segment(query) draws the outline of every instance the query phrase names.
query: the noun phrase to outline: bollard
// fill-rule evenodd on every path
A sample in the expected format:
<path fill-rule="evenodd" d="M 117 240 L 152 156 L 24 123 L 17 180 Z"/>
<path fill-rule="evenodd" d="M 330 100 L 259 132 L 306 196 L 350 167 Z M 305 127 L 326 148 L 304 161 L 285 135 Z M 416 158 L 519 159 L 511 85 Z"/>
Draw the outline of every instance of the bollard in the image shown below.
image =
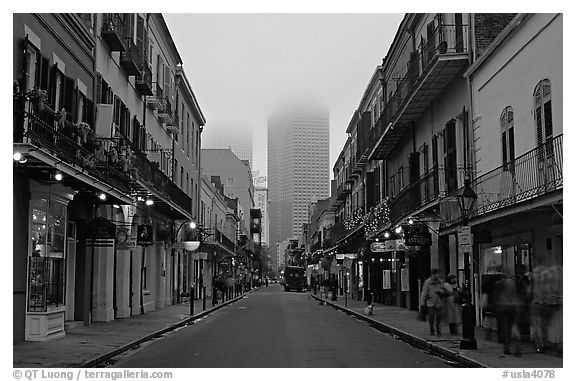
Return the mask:
<path fill-rule="evenodd" d="M 203 310 L 206 310 L 206 288 L 207 287 L 203 286 Z"/>
<path fill-rule="evenodd" d="M 212 306 L 214 306 L 218 304 L 217 293 L 217 291 L 215 287 L 212 287 Z"/>
<path fill-rule="evenodd" d="M 190 303 L 190 316 L 193 316 L 194 314 L 194 296 L 195 290 L 193 286 L 190 289 L 190 299 L 189 297 Z"/>

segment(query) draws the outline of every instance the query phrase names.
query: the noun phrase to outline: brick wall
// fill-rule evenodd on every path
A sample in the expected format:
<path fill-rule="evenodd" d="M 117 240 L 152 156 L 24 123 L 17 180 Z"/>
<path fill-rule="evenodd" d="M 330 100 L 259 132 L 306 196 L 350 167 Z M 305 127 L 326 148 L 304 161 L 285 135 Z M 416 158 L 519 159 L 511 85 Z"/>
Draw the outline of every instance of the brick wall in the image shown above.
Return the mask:
<path fill-rule="evenodd" d="M 475 33 L 476 56 L 478 57 L 483 54 L 486 49 L 490 44 L 498 35 L 510 22 L 516 15 L 515 13 L 474 13 Z"/>

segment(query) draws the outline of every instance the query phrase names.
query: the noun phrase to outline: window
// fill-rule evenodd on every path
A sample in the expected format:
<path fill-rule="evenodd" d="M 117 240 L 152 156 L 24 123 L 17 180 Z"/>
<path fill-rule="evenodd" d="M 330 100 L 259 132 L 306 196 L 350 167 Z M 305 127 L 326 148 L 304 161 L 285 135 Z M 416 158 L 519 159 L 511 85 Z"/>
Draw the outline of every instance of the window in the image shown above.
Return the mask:
<path fill-rule="evenodd" d="M 503 168 L 506 170 L 513 169 L 513 162 L 515 158 L 514 147 L 514 119 L 513 110 L 511 106 L 507 106 L 501 114 L 500 121 L 501 133 L 502 155 Z M 508 165 L 509 162 L 511 165 L 509 169 Z"/>
<path fill-rule="evenodd" d="M 184 169 L 182 165 L 180 168 L 180 188 L 183 189 L 184 189 L 183 178 L 184 180 Z"/>
<path fill-rule="evenodd" d="M 551 142 L 553 137 L 552 108 L 551 107 L 551 85 L 549 80 L 546 79 L 539 82 L 534 91 L 535 111 L 536 143 L 537 147 L 542 147 L 544 143 L 546 146 L 546 153 L 548 156 L 553 155 L 553 147 Z M 543 149 L 539 149 L 538 155 L 539 161 L 544 159 L 543 155 L 544 153 Z"/>
<path fill-rule="evenodd" d="M 65 231 L 66 223 L 66 206 L 50 199 L 32 199 L 30 204 L 31 214 L 31 251 L 28 256 L 28 311 L 35 312 L 45 312 L 48 308 L 64 305 L 65 275 L 64 277 L 66 245 Z"/>
<path fill-rule="evenodd" d="M 229 178 L 231 177 L 227 178 L 226 186 L 229 187 L 235 187 L 235 178 Z"/>

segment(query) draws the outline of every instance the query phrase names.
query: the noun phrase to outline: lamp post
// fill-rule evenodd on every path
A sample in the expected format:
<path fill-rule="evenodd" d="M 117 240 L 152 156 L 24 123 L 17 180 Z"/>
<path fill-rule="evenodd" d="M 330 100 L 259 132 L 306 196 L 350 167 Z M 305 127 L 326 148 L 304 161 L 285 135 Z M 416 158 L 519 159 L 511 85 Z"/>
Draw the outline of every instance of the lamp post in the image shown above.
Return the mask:
<path fill-rule="evenodd" d="M 181 242 L 184 249 L 189 251 L 193 251 L 198 249 L 202 241 L 203 235 L 202 230 L 199 230 L 199 234 L 195 237 L 192 238 L 195 240 L 186 240 Z M 191 230 L 200 229 L 194 221 L 184 221 L 179 227 L 176 231 L 174 237 L 176 242 L 181 229 L 185 226 Z M 193 282 L 191 282 L 191 277 L 189 277 L 189 284 L 190 306 L 190 315 L 192 316 L 194 313 L 194 298 L 193 296 L 195 291 Z M 191 266 L 189 266 L 189 271 L 191 270 Z"/>
<path fill-rule="evenodd" d="M 462 299 L 462 338 L 460 341 L 460 349 L 477 349 L 477 343 L 475 337 L 475 311 L 471 300 L 470 277 L 470 253 L 468 251 L 464 253 L 464 270 L 465 274 L 464 287 Z M 464 181 L 464 185 L 456 194 L 464 226 L 468 227 L 468 217 L 474 206 L 478 196 L 470 186 L 470 180 L 467 176 Z"/>

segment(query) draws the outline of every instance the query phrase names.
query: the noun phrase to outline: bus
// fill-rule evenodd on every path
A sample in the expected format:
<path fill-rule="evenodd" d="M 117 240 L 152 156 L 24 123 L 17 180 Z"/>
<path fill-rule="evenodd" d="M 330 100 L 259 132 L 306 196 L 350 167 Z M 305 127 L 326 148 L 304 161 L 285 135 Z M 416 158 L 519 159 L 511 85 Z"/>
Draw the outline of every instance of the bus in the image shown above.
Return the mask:
<path fill-rule="evenodd" d="M 306 278 L 305 274 L 306 268 L 298 266 L 286 266 L 284 273 L 284 291 L 296 290 L 302 293 L 306 287 Z"/>

